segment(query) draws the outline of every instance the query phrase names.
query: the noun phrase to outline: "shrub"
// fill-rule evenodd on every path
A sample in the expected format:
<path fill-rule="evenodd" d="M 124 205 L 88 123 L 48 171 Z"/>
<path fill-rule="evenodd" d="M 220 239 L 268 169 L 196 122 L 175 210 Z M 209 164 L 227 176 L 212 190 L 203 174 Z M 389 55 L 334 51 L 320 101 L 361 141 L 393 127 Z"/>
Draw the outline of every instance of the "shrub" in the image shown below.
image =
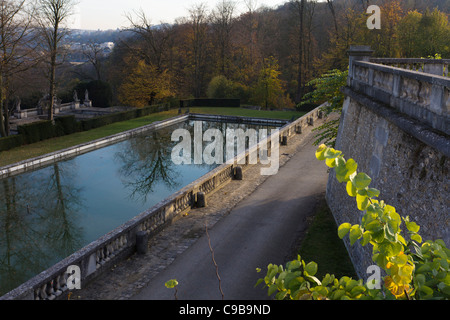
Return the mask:
<path fill-rule="evenodd" d="M 225 76 L 221 75 L 213 78 L 210 82 L 207 89 L 207 94 L 208 98 L 218 99 L 225 98 L 233 98 L 233 96 L 234 86 L 232 81 L 227 79 Z"/>
<path fill-rule="evenodd" d="M 192 99 L 188 100 L 182 100 L 182 107 L 232 107 L 239 108 L 240 106 L 240 100 L 238 99 Z"/>
<path fill-rule="evenodd" d="M 76 120 L 74 115 L 69 115 L 71 116 L 66 116 L 55 118 L 55 132 L 56 136 L 61 136 L 71 134 L 80 131 L 81 127 L 81 126 Z"/>
<path fill-rule="evenodd" d="M 46 120 L 18 126 L 18 132 L 23 136 L 25 144 L 29 144 L 33 143 L 54 137 L 56 134 L 55 128 L 51 121 Z"/>
<path fill-rule="evenodd" d="M 13 136 L 3 137 L 5 138 L 0 138 L 0 151 L 5 151 L 21 146 L 24 142 L 23 136 L 21 135 L 11 135 Z"/>
<path fill-rule="evenodd" d="M 314 106 L 327 102 L 321 109 L 321 111 L 328 115 L 334 112 L 340 115 L 342 111 L 342 107 L 344 102 L 345 96 L 340 89 L 346 85 L 348 74 L 348 70 L 344 71 L 336 70 L 332 70 L 311 81 L 307 85 L 315 88 L 314 90 L 303 97 L 303 101 L 297 107 L 297 111 L 308 109 L 311 105 Z M 336 119 L 334 120 L 329 120 L 317 128 L 312 130 L 319 133 L 317 133 L 314 145 L 318 145 L 322 143 L 326 144 L 327 146 L 334 147 L 335 145 L 340 119 Z"/>
<path fill-rule="evenodd" d="M 112 106 L 112 101 L 113 95 L 111 87 L 108 83 L 100 80 L 96 80 L 88 83 L 87 88 L 89 95 L 90 100 L 92 100 L 92 107 L 107 108 Z M 84 93 L 83 96 L 84 98 Z"/>

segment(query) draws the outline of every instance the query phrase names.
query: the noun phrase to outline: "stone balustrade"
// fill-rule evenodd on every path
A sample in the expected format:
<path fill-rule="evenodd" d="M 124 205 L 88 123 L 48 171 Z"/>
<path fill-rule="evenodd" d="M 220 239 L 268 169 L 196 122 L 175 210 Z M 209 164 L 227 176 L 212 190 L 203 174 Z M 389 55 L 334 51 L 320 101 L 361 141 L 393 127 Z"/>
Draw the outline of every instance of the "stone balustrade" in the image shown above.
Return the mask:
<path fill-rule="evenodd" d="M 68 283 L 69 276 L 67 271 L 70 266 L 77 266 L 81 272 L 81 286 L 86 285 L 92 279 L 102 273 L 107 271 L 115 264 L 136 252 L 136 240 L 138 232 L 146 232 L 150 237 L 169 223 L 196 207 L 197 194 L 201 192 L 207 196 L 216 191 L 234 178 L 236 167 L 247 168 L 250 164 L 237 165 L 238 161 L 244 157 L 248 160 L 251 152 L 261 144 L 267 143 L 268 153 L 272 146 L 270 135 L 257 145 L 236 156 L 233 163 L 222 165 L 172 195 L 158 204 L 78 251 L 0 298 L 0 300 L 52 300 L 65 298 L 69 292 Z M 302 133 L 302 129 L 313 124 L 315 119 L 319 118 L 322 114 L 319 107 L 303 117 L 285 125 L 279 131 L 280 139 L 284 137 L 286 141 L 296 134 Z M 158 123 L 158 127 L 162 127 L 166 124 L 172 124 L 188 117 L 187 115 Z M 205 115 L 189 115 L 189 119 L 204 120 L 209 117 Z M 229 120 L 230 117 L 222 116 L 210 116 L 224 121 Z M 256 121 L 271 123 L 270 119 L 256 119 Z M 149 126 L 144 130 L 154 129 L 156 126 Z M 125 135 L 137 134 L 133 130 Z M 251 118 L 241 118 L 243 122 Z M 110 143 L 111 137 L 104 143 Z M 139 129 L 140 133 L 145 129 Z M 56 155 L 55 158 L 62 158 Z"/>
<path fill-rule="evenodd" d="M 21 119 L 23 119 L 35 117 L 42 115 L 44 115 L 44 109 L 39 107 L 35 108 L 29 109 L 18 109 L 14 110 L 14 114 L 16 118 Z M 89 106 L 86 104 L 82 104 L 81 105 L 79 101 L 76 101 L 72 102 L 63 104 L 59 104 L 54 107 L 54 113 L 57 114 L 71 110 L 77 110 L 81 108 Z"/>
<path fill-rule="evenodd" d="M 404 69 L 414 71 L 426 73 L 440 76 L 449 77 L 449 71 L 450 59 L 427 59 L 405 58 L 398 59 L 396 58 L 371 58 L 370 62 Z"/>
<path fill-rule="evenodd" d="M 392 65 L 401 65 L 406 63 L 405 59 L 399 59 L 399 63 L 395 64 L 395 59 L 371 59 L 370 61 L 382 62 L 383 64 L 359 60 L 353 60 L 350 68 L 348 86 L 355 92 L 360 93 L 374 100 L 390 106 L 399 112 L 419 121 L 429 126 L 434 129 L 449 135 L 450 131 L 449 125 L 450 119 L 450 79 L 444 75 L 444 69 L 448 76 L 448 60 L 441 63 L 422 63 L 422 70 L 429 70 L 437 66 L 433 71 L 443 75 L 430 74 L 424 71 L 408 70 L 402 68 L 384 65 L 388 63 Z M 412 65 L 421 59 L 410 59 Z M 429 62 L 441 61 L 439 60 L 425 60 Z"/>

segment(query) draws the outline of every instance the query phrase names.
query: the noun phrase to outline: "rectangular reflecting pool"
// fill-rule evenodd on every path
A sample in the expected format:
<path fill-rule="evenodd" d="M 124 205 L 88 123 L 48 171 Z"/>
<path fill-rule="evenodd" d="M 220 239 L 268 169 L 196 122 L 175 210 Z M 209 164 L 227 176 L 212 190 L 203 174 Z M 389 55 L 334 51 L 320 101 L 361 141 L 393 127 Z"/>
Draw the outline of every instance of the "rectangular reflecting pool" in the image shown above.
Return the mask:
<path fill-rule="evenodd" d="M 38 274 L 168 197 L 175 192 L 201 177 L 218 166 L 218 164 L 205 164 L 175 165 L 171 158 L 172 151 L 177 142 L 172 141 L 171 136 L 174 130 L 181 128 L 188 130 L 194 135 L 194 121 L 190 120 L 170 127 L 149 131 L 127 140 L 31 171 L 0 180 L 0 297 Z M 228 129 L 265 129 L 270 130 L 276 126 L 213 122 L 202 121 L 202 131 L 213 128 L 224 132 Z"/>

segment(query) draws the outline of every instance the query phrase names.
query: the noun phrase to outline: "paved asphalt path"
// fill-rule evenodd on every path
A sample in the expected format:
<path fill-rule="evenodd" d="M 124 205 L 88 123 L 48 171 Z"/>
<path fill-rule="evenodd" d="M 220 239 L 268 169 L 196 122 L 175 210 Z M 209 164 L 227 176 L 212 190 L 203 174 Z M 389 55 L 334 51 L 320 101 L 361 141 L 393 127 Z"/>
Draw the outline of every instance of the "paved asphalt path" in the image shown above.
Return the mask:
<path fill-rule="evenodd" d="M 284 265 L 292 255 L 292 249 L 296 241 L 307 229 L 306 218 L 313 214 L 318 197 L 325 192 L 327 177 L 327 166 L 315 159 L 315 149 L 312 138 L 302 143 L 305 145 L 282 167 L 277 175 L 269 177 L 260 187 L 247 198 L 242 201 L 224 218 L 208 230 L 217 265 L 225 300 L 260 300 L 269 299 L 267 292 L 262 286 L 254 287 L 258 279 L 264 275 L 267 265 L 271 263 Z M 206 234 L 181 255 L 168 267 L 158 275 L 132 299 L 137 300 L 174 300 L 174 291 L 163 286 L 167 280 L 176 279 L 179 283 L 177 296 L 179 300 L 218 300 L 222 299 L 215 267 L 213 261 Z M 255 268 L 261 268 L 262 272 L 258 274 Z"/>

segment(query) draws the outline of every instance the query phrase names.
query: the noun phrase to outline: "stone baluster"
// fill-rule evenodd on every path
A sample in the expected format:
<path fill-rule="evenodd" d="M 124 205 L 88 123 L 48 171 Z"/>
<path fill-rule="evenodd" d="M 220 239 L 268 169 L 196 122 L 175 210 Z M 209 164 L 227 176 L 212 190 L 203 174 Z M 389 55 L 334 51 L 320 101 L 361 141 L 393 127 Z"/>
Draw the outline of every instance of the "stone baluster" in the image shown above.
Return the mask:
<path fill-rule="evenodd" d="M 56 297 L 53 286 L 53 280 L 52 280 L 45 285 L 46 289 L 45 288 L 47 295 L 47 300 L 54 300 Z"/>

